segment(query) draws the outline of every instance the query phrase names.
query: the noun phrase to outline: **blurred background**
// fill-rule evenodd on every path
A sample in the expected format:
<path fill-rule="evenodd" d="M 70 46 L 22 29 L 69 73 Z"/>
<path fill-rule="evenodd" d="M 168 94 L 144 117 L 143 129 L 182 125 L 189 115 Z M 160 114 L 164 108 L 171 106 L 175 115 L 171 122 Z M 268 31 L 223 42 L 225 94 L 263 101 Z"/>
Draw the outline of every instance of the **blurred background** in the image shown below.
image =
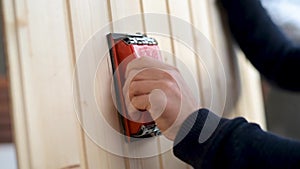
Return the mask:
<path fill-rule="evenodd" d="M 268 130 L 275 133 L 285 136 L 300 140 L 300 103 L 299 105 L 300 97 L 300 93 L 291 92 L 280 89 L 270 85 L 264 80 L 262 80 L 262 84 L 264 93 L 265 105 L 265 110 Z M 272 18 L 294 42 L 295 43 L 300 44 L 300 0 L 262 0 L 263 4 L 268 11 Z"/>
<path fill-rule="evenodd" d="M 300 139 L 300 103 L 299 105 L 300 97 L 300 93 L 296 93 L 282 90 L 275 87 L 267 83 L 263 78 L 262 84 L 265 106 L 267 125 L 268 130 L 283 136 L 285 136 L 296 139 Z M 0 25 L 0 101 L 0 160 L 1 168 L 6 169 L 12 169 L 17 168 L 15 149 L 13 142 L 11 122 L 11 117 L 9 111 L 9 100 L 8 81 L 4 53 L 3 25 L 1 20 Z M 272 18 L 294 42 L 300 44 L 300 0 L 262 0 L 263 4 L 270 14 Z M 0 11 L 0 12 L 2 16 L 2 11 Z"/>

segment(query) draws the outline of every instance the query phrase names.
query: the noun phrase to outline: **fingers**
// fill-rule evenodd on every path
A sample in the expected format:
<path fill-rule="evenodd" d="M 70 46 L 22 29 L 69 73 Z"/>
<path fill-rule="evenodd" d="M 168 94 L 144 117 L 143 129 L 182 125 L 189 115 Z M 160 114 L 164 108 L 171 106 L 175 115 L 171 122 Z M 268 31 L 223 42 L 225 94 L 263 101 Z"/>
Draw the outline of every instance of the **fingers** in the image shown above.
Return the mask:
<path fill-rule="evenodd" d="M 142 87 L 134 86 L 136 83 L 132 84 L 134 85 L 129 89 L 136 89 L 134 95 L 148 94 L 154 89 L 158 89 L 162 88 L 158 86 L 158 83 L 154 83 L 150 82 L 150 81 L 172 79 L 170 80 L 174 80 L 174 79 L 168 70 L 172 69 L 176 69 L 174 67 L 164 64 L 159 61 L 146 57 L 141 57 L 143 58 L 135 59 L 128 64 L 126 70 L 126 80 L 124 85 L 123 88 L 124 93 L 127 93 L 130 85 L 132 85 L 131 83 L 137 81 L 143 81 L 150 80 L 140 85 Z M 132 98 L 132 92 L 130 94 L 130 98 Z M 151 83 L 151 85 L 147 85 L 147 83 Z"/>
<path fill-rule="evenodd" d="M 160 61 L 155 60 L 151 58 L 144 57 L 142 58 L 132 60 L 127 66 L 125 78 L 126 80 L 123 89 L 124 94 L 126 102 L 128 113 L 131 119 L 138 121 L 145 118 L 143 114 L 151 115 L 152 119 L 158 122 L 161 118 L 167 108 L 167 106 L 169 103 L 168 98 L 177 98 L 180 102 L 181 96 L 179 87 L 174 77 L 178 71 L 177 69 L 171 66 L 165 64 Z M 170 107 L 175 107 L 181 103 L 174 101 L 175 106 Z M 172 103 L 170 101 L 170 105 L 174 105 Z M 174 112 L 173 109 L 169 111 Z"/>
<path fill-rule="evenodd" d="M 132 121 L 140 123 L 147 123 L 153 121 L 153 120 L 150 113 L 147 111 L 137 111 L 133 112 L 129 112 L 129 114 L 127 115 L 129 115 L 128 119 L 130 119 Z"/>
<path fill-rule="evenodd" d="M 133 80 L 137 80 L 135 81 L 142 80 L 159 80 L 164 78 L 168 78 L 166 77 L 170 76 L 168 73 L 163 70 L 156 68 L 145 68 L 147 69 L 142 69 L 138 72 L 136 72 L 135 68 L 134 70 L 131 70 L 137 73 L 136 74 Z"/>
<path fill-rule="evenodd" d="M 141 80 L 139 81 L 132 81 L 129 87 L 129 98 L 131 99 L 135 96 L 150 94 L 150 92 L 151 92 L 156 89 L 161 89 L 169 87 L 167 85 L 169 84 L 165 84 L 168 82 L 162 82 L 165 80 Z"/>
<path fill-rule="evenodd" d="M 139 95 L 141 96 L 136 96 L 131 99 L 131 103 L 136 109 L 141 110 L 148 110 L 152 107 L 151 106 L 149 99 L 149 95 Z"/>
<path fill-rule="evenodd" d="M 164 111 L 166 107 L 167 103 L 167 98 L 165 94 L 162 90 L 158 89 L 155 89 L 150 92 L 152 93 L 146 95 L 134 96 L 131 101 L 132 106 L 137 109 L 141 111 L 145 111 L 147 110 L 151 115 L 151 116 L 154 120 L 160 117 Z M 141 118 L 140 115 L 141 112 L 140 112 L 132 110 L 130 111 L 129 112 L 130 116 L 135 119 L 139 119 Z"/>
<path fill-rule="evenodd" d="M 193 95 L 181 74 L 176 68 L 165 64 L 161 62 L 148 57 L 141 57 L 143 58 L 133 60 L 127 65 L 125 78 L 126 80 L 123 88 L 124 96 L 129 116 L 134 120 L 138 122 L 145 122 L 145 119 L 154 120 L 160 129 L 168 138 L 172 140 L 174 139 L 179 128 L 185 119 L 198 108 L 197 103 Z M 151 115 L 152 118 L 146 118 Z"/>
<path fill-rule="evenodd" d="M 172 82 L 175 81 L 173 77 L 167 72 L 166 71 L 154 68 L 149 68 L 151 69 L 146 69 L 139 71 L 134 70 L 129 73 L 129 77 L 127 78 L 123 87 L 124 94 L 128 94 L 128 89 L 129 91 L 129 97 L 131 100 L 133 96 L 135 96 L 149 94 L 152 90 L 157 89 L 170 90 L 168 89 L 174 87 Z"/>
<path fill-rule="evenodd" d="M 130 72 L 130 71 L 135 70 L 139 70 L 147 68 L 165 69 L 169 69 L 173 68 L 173 67 L 162 62 L 158 60 L 154 59 L 150 57 L 140 57 L 142 58 L 135 59 L 130 62 L 127 66 L 125 76 L 126 80 L 127 79 Z"/>
<path fill-rule="evenodd" d="M 129 118 L 130 120 L 141 123 L 144 123 L 153 121 L 153 120 L 150 114 L 146 110 L 151 108 L 151 105 L 148 98 L 149 98 L 148 95 L 143 95 L 145 96 L 139 96 L 134 98 L 133 101 L 131 101 L 127 98 L 128 99 L 125 99 L 128 112 Z"/>

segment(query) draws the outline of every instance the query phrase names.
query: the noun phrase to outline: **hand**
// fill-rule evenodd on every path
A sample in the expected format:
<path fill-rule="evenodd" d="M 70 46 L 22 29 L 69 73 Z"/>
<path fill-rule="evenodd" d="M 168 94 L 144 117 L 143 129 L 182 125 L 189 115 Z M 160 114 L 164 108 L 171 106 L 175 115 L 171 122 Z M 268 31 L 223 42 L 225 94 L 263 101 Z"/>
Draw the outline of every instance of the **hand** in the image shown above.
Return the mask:
<path fill-rule="evenodd" d="M 129 115 L 133 120 L 138 121 L 140 120 L 142 115 L 141 111 L 148 111 L 157 124 L 158 127 L 167 138 L 171 140 L 174 140 L 181 125 L 188 116 L 199 108 L 199 107 L 193 94 L 181 75 L 177 68 L 174 67 L 148 57 L 142 57 L 134 60 L 128 64 L 125 76 L 127 78 L 123 88 L 124 95 Z"/>

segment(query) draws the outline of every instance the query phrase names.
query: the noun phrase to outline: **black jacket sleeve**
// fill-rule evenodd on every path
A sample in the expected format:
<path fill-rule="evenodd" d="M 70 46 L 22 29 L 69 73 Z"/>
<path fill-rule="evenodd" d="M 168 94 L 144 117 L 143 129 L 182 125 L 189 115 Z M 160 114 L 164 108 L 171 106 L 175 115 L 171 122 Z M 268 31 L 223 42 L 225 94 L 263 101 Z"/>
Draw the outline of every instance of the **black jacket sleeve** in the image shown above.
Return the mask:
<path fill-rule="evenodd" d="M 225 10 L 231 31 L 238 44 L 247 57 L 261 74 L 276 85 L 283 88 L 296 91 L 300 91 L 300 47 L 295 44 L 283 34 L 283 32 L 273 23 L 266 10 L 262 6 L 260 0 L 219 0 L 219 2 Z"/>
<path fill-rule="evenodd" d="M 220 118 L 212 113 L 205 109 L 201 109 L 194 113 L 185 120 L 174 142 L 173 153 L 180 159 L 191 165 L 196 169 L 200 168 L 203 169 L 255 169 L 265 168 L 263 169 L 284 168 L 286 169 L 291 168 L 300 168 L 300 143 L 292 140 L 285 139 L 267 132 L 262 131 L 258 125 L 252 123 L 248 123 L 245 119 L 241 118 L 230 120 L 224 118 Z M 209 139 L 202 144 L 198 140 L 206 119 L 209 124 L 217 120 L 220 123 Z M 213 118 L 207 118 L 208 114 L 211 116 L 216 116 Z"/>

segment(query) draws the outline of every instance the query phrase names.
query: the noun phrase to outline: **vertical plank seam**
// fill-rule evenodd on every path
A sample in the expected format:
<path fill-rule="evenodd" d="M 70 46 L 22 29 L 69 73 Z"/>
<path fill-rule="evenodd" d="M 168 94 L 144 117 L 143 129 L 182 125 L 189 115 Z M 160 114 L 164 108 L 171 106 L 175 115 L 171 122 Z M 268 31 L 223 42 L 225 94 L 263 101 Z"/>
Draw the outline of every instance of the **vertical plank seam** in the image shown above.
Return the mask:
<path fill-rule="evenodd" d="M 141 3 L 139 3 L 140 12 L 142 23 L 142 29 L 145 34 L 146 32 L 146 26 L 144 12 L 143 4 L 143 0 L 139 0 L 137 1 Z M 136 158 L 137 162 L 143 167 L 141 168 L 145 168 L 142 166 L 144 166 L 143 159 L 141 158 Z"/>
<path fill-rule="evenodd" d="M 17 60 L 18 70 L 20 77 L 18 78 L 21 84 L 20 87 L 21 95 L 23 115 L 24 115 L 25 119 L 23 119 L 24 123 L 25 127 L 24 125 L 26 136 L 28 136 L 29 135 L 28 126 L 27 111 L 26 113 L 27 108 L 25 99 L 24 84 L 24 78 L 21 70 L 22 70 L 23 67 L 21 63 L 20 62 L 21 56 L 20 58 L 21 53 L 19 47 L 20 47 L 19 40 L 19 36 L 17 26 L 18 28 L 16 3 L 14 0 L 12 1 L 13 19 L 13 23 L 15 38 L 16 42 L 15 43 L 17 51 L 17 57 L 16 55 Z M 23 139 L 27 140 L 26 141 L 25 145 L 26 145 L 25 149 L 27 150 L 28 160 L 28 167 L 31 168 L 32 164 L 30 146 L 28 137 L 27 137 Z M 8 44 L 5 43 L 5 53 L 7 57 L 8 55 Z M 17 158 L 20 159 L 20 153 L 18 153 L 18 148 L 19 146 L 20 145 L 16 144 L 17 152 Z M 4 27 L 3 31 L 6 32 L 7 32 L 7 29 L 5 28 L 4 19 L 4 14 L 3 16 L 3 27 Z M 8 77 L 10 77 L 10 71 L 8 71 Z M 10 95 L 12 95 L 12 91 L 10 89 Z M 20 163 L 17 163 L 18 167 L 20 167 Z M 6 40 L 6 33 L 5 32 L 4 36 Z M 13 107 L 12 104 L 13 104 L 13 100 L 11 103 L 11 107 Z M 8 58 L 6 62 L 10 62 Z M 12 112 L 12 116 L 14 119 L 14 116 Z M 10 69 L 10 66 L 8 66 L 8 69 Z M 10 110 L 14 111 L 13 109 Z M 4 11 L 5 10 L 1 11 L 4 12 Z M 3 2 L 2 0 L 2 2 L 1 5 Z M 11 99 L 12 101 L 12 96 Z"/>
<path fill-rule="evenodd" d="M 125 169 L 130 169 L 130 166 L 129 159 L 125 157 L 124 159 L 125 165 Z"/>
<path fill-rule="evenodd" d="M 215 23 L 214 22 L 214 16 L 216 16 L 212 13 L 215 12 L 210 9 L 214 7 L 209 7 L 209 3 L 206 3 L 208 13 L 210 17 L 207 18 L 209 23 L 210 29 L 212 29 L 212 31 L 210 31 L 210 33 L 212 44 L 213 49 L 214 49 L 217 56 L 221 63 L 221 61 L 222 61 L 220 57 L 222 57 L 219 55 L 219 51 L 217 51 L 217 42 L 216 38 L 215 33 L 216 32 L 214 28 Z M 221 83 L 220 84 L 220 79 L 218 78 L 216 78 L 216 82 L 218 87 Z M 218 65 L 215 69 L 216 69 L 216 72 L 220 72 Z M 226 105 L 226 97 L 225 95 L 225 98 L 224 109 Z M 216 62 L 214 58 L 213 61 L 214 65 L 216 65 Z M 215 93 L 218 92 L 219 88 L 217 87 L 216 91 L 214 91 Z M 220 102 L 220 100 L 221 99 L 215 98 L 216 99 Z M 215 0 L 212 0 L 214 1 L 213 2 L 209 2 L 214 4 Z M 225 113 L 223 112 L 219 112 L 223 114 Z M 216 75 L 216 73 L 213 74 Z"/>
<path fill-rule="evenodd" d="M 112 19 L 113 21 L 112 17 L 113 19 L 112 14 L 111 1 L 112 0 L 107 0 L 107 3 L 108 15 L 111 27 L 110 28 L 111 33 L 113 29 Z"/>
<path fill-rule="evenodd" d="M 16 9 L 14 0 L 12 2 L 11 0 L 13 11 L 13 16 L 14 20 L 13 24 L 14 30 L 16 36 L 15 37 L 16 43 L 15 43 L 17 51 L 17 60 L 18 70 L 20 77 L 19 79 L 23 85 L 22 71 L 20 71 L 21 68 L 19 59 L 20 51 L 19 52 L 18 36 L 16 14 Z M 7 40 L 7 29 L 5 25 L 5 21 L 4 10 L 2 10 L 2 24 L 3 28 L 4 48 L 4 56 L 8 57 L 6 61 L 8 65 L 9 61 L 10 60 L 8 56 L 9 52 L 8 46 L 9 44 L 4 40 Z M 28 166 L 30 169 L 32 165 L 29 157 L 31 156 L 28 150 L 30 149 L 30 146 L 28 142 L 28 138 L 27 137 L 25 138 L 26 142 L 26 146 L 25 149 L 27 150 L 28 160 Z M 21 160 L 20 159 L 19 147 L 20 145 L 19 144 L 15 144 L 16 148 L 17 155 L 17 159 Z M 21 87 L 20 91 L 23 93 L 21 93 L 22 101 L 26 101 L 24 99 L 24 89 L 22 84 Z M 23 119 L 25 127 L 26 136 L 27 136 L 28 136 L 28 132 L 27 123 L 25 119 Z M 9 66 L 7 66 L 8 71 L 7 72 L 8 79 L 11 80 L 10 75 L 10 71 L 8 70 L 12 68 Z M 14 111 L 12 97 L 11 97 L 10 98 L 11 102 L 10 103 L 11 110 L 12 112 Z M 25 117 L 26 115 L 25 109 L 26 111 L 26 109 L 24 105 L 26 104 L 24 103 L 22 103 L 22 107 L 24 115 Z M 4 5 L 4 1 L 2 1 L 1 3 L 0 1 L 1 9 L 3 9 Z M 9 87 L 9 90 L 10 96 L 14 95 L 12 93 L 11 87 Z M 14 118 L 14 113 L 11 113 L 13 121 L 14 124 L 14 122 L 15 116 Z M 17 134 L 13 126 L 13 131 L 14 135 Z M 18 168 L 20 168 L 21 163 L 17 163 Z M 16 143 L 16 139 L 14 136 L 14 139 L 15 143 Z"/>
<path fill-rule="evenodd" d="M 163 161 L 162 157 L 163 159 L 162 154 L 161 145 L 160 138 L 157 138 L 158 147 L 159 157 L 159 163 L 160 169 L 163 169 L 164 168 Z"/>
<path fill-rule="evenodd" d="M 111 24 L 110 29 L 110 31 L 113 32 L 114 28 L 113 21 L 112 8 L 112 4 L 111 0 L 107 0 L 108 18 L 109 16 L 110 26 Z M 130 163 L 128 158 L 124 157 L 123 158 L 125 166 L 125 169 L 130 169 Z"/>
<path fill-rule="evenodd" d="M 146 28 L 145 17 L 144 13 L 143 0 L 140 0 L 140 7 L 142 18 L 142 22 L 143 32 L 146 33 L 147 32 Z"/>
<path fill-rule="evenodd" d="M 72 58 L 71 59 L 73 62 L 71 67 L 73 67 L 75 72 L 73 73 L 77 72 L 77 69 L 75 69 L 76 65 L 76 54 L 74 37 L 74 33 L 72 23 L 73 23 L 72 19 L 71 10 L 70 0 L 66 0 L 67 19 L 67 28 L 69 33 L 69 37 L 71 49 L 71 54 Z M 88 169 L 89 167 L 88 168 L 87 158 L 86 143 L 84 129 L 83 131 L 81 124 L 80 127 L 80 137 L 82 144 L 80 147 L 83 149 L 84 167 L 84 168 Z M 80 97 L 79 89 L 78 87 L 79 84 L 77 76 L 75 77 L 74 77 L 76 81 L 76 94 L 79 99 Z M 80 108 L 80 112 L 82 112 L 81 110 L 81 106 L 79 103 L 78 105 L 79 110 Z M 78 114 L 79 118 L 83 119 L 82 118 L 81 114 Z M 79 120 L 78 118 L 77 120 Z M 71 71 L 72 73 L 72 70 Z"/>
<path fill-rule="evenodd" d="M 169 31 L 170 35 L 169 34 L 170 41 L 171 53 L 173 54 L 172 57 L 172 61 L 174 66 L 178 65 L 177 64 L 175 58 L 176 58 L 174 54 L 175 54 L 174 40 L 172 36 L 173 35 L 173 31 L 171 21 L 170 9 L 169 0 L 166 0 L 165 3 L 166 9 L 166 13 L 169 27 Z M 159 160 L 159 165 L 160 169 L 163 169 L 164 168 L 163 159 L 162 153 L 161 146 L 160 138 L 157 138 L 158 147 L 159 155 L 158 154 Z M 145 23 L 144 21 L 143 23 Z M 145 27 L 146 29 L 146 26 Z"/>
<path fill-rule="evenodd" d="M 18 32 L 19 22 L 18 24 L 17 11 L 16 2 L 17 1 L 13 0 L 13 7 L 14 15 L 15 27 L 17 46 L 18 59 L 17 59 L 19 67 L 19 71 L 21 84 L 21 91 L 22 91 L 21 95 L 23 102 L 22 107 L 23 105 L 24 118 L 25 116 L 24 122 L 25 126 L 25 130 L 27 137 L 24 139 L 28 140 L 26 141 L 28 149 L 27 147 L 27 149 L 29 158 L 29 162 L 28 163 L 30 168 L 32 168 L 32 155 L 29 135 L 28 116 L 27 108 L 26 104 L 25 93 L 24 85 L 25 87 L 24 80 L 24 75 L 22 71 L 23 70 L 23 66 L 21 62 L 22 59 L 20 49 L 20 43 L 19 39 L 20 40 Z M 28 3 L 24 0 L 26 4 Z M 25 8 L 27 9 L 27 4 Z"/>
<path fill-rule="evenodd" d="M 108 153 L 110 152 L 105 152 L 107 153 L 104 153 L 106 164 L 108 168 L 109 169 L 111 168 L 110 157 L 109 159 L 109 155 Z M 100 148 L 96 141 L 93 139 L 91 138 L 93 137 L 88 136 L 88 139 L 98 148 Z M 90 12 L 91 6 L 91 5 L 90 1 L 87 1 L 88 5 L 88 12 Z M 93 32 L 92 29 L 93 31 L 93 24 L 92 26 L 93 20 L 90 24 L 90 31 Z M 106 134 L 108 133 L 104 132 L 103 135 L 104 138 L 106 138 Z M 96 64 L 97 59 L 95 58 L 92 59 L 95 61 Z M 97 152 L 99 154 L 100 154 L 98 150 Z M 105 142 L 107 145 L 106 139 Z M 105 2 L 108 3 L 108 1 Z M 108 14 L 110 13 L 108 12 L 107 12 Z M 91 16 L 92 18 L 92 15 Z"/>
<path fill-rule="evenodd" d="M 110 32 L 112 32 L 113 28 L 112 25 L 113 27 L 112 19 L 112 15 L 111 11 L 112 11 L 111 7 L 111 3 L 110 0 L 106 0 L 106 4 L 108 11 L 107 9 L 108 19 L 110 21 L 109 25 L 110 24 L 109 30 L 110 28 Z M 108 150 L 105 154 L 106 160 L 104 160 L 108 163 L 106 163 L 109 169 L 111 168 L 111 161 L 109 155 L 110 152 Z M 106 137 L 106 132 L 105 133 L 104 131 L 103 136 Z M 90 138 L 93 142 L 94 142 L 94 141 Z M 107 144 L 107 143 L 105 140 L 106 144 Z M 95 144 L 95 145 L 99 146 L 96 144 Z"/>
<path fill-rule="evenodd" d="M 188 7 L 189 9 L 188 13 L 191 26 L 189 27 L 193 30 L 191 30 L 193 42 L 193 47 L 188 47 L 192 52 L 194 55 L 194 56 L 196 63 L 196 67 L 197 73 L 196 71 L 198 86 L 197 84 L 199 91 L 200 96 L 201 100 L 199 101 L 204 101 L 202 92 L 199 90 L 202 90 L 202 86 L 200 82 L 201 82 L 200 69 L 197 57 L 197 54 L 195 48 L 196 50 L 196 41 L 195 32 L 193 28 L 194 26 L 194 22 L 193 18 L 194 20 L 192 13 L 192 9 L 193 9 L 191 5 L 191 1 L 186 2 L 188 3 Z M 189 169 L 190 166 L 187 163 L 186 165 L 186 169 Z"/>
<path fill-rule="evenodd" d="M 170 9 L 169 0 L 164 1 L 166 2 L 166 9 L 168 17 L 168 22 L 170 33 L 171 49 L 173 56 L 173 63 L 175 67 L 177 66 L 176 59 L 175 54 L 174 56 L 175 52 L 174 41 L 172 34 L 173 36 L 173 30 L 172 26 L 171 19 Z"/>
<path fill-rule="evenodd" d="M 202 90 L 203 92 L 203 86 L 201 84 L 202 79 L 201 77 L 201 73 L 199 61 L 201 61 L 198 58 L 197 52 L 196 51 L 198 50 L 195 50 L 197 46 L 197 42 L 198 42 L 195 36 L 195 29 L 192 29 L 193 42 L 194 52 L 192 52 L 196 55 L 194 56 L 196 60 L 197 77 L 199 91 L 200 99 L 201 97 L 200 101 L 203 102 L 202 105 L 206 105 L 203 93 Z M 191 1 L 188 1 L 188 5 L 190 10 L 189 9 L 189 14 L 191 25 L 192 23 L 192 28 L 195 28 L 194 21 L 193 12 L 192 14 L 194 7 L 193 9 Z"/>
<path fill-rule="evenodd" d="M 109 0 L 106 1 L 107 9 L 109 10 L 107 10 L 110 27 L 109 30 L 110 28 L 110 32 L 112 32 L 113 28 L 112 18 L 112 14 L 111 1 Z M 110 169 L 110 161 L 109 163 L 107 154 L 105 154 L 108 162 L 107 163 Z M 109 73 L 111 71 L 110 69 Z M 127 164 L 125 162 L 123 163 Z M 111 66 L 110 64 L 109 66 Z M 108 151 L 107 153 L 109 153 Z M 125 159 L 123 160 L 125 161 Z M 125 168 L 127 169 L 127 167 Z"/>
<path fill-rule="evenodd" d="M 143 0 L 140 0 L 140 6 L 142 18 L 142 24 L 144 33 L 148 32 L 147 31 L 146 24 L 146 20 L 144 12 L 144 4 Z M 161 169 L 163 169 L 164 168 L 162 162 L 162 156 L 160 153 L 158 156 L 158 161 L 160 168 Z M 157 140 L 157 147 L 156 147 L 159 152 L 161 152 L 161 149 L 159 139 L 155 139 Z M 144 166 L 143 160 L 142 162 L 142 166 Z"/>

